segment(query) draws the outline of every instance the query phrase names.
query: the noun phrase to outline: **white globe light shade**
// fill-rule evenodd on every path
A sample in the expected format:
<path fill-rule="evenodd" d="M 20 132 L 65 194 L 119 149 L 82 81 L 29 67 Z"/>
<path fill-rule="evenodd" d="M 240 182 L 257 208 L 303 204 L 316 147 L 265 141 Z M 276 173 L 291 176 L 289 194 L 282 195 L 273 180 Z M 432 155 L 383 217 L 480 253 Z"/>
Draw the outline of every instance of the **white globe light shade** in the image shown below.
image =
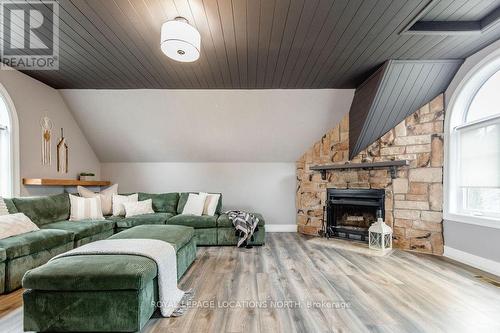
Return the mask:
<path fill-rule="evenodd" d="M 169 57 L 177 61 L 184 62 L 192 62 L 198 59 L 200 55 L 200 50 L 201 38 L 199 33 L 193 26 L 189 25 L 185 19 L 177 18 L 174 20 L 168 21 L 163 24 L 161 30 L 161 50 Z"/>

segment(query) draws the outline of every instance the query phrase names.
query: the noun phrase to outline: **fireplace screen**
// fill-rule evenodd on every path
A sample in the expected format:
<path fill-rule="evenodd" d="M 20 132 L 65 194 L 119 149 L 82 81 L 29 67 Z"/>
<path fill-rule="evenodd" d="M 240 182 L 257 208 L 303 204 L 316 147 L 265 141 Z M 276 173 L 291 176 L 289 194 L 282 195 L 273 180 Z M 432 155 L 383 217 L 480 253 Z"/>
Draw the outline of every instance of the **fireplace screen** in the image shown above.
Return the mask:
<path fill-rule="evenodd" d="M 327 237 L 339 237 L 367 241 L 368 229 L 372 223 L 376 221 L 378 214 L 384 219 L 384 207 L 385 191 L 376 189 L 327 189 L 327 223 L 325 233 Z"/>

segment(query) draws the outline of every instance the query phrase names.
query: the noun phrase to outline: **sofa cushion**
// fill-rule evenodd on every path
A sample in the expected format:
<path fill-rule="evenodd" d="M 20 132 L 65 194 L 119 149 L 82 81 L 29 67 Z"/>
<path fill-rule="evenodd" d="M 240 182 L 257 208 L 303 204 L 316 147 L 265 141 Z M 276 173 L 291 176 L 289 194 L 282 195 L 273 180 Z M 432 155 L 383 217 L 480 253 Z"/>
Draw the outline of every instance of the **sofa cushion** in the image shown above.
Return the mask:
<path fill-rule="evenodd" d="M 214 215 L 218 205 L 219 205 L 219 201 L 221 194 L 208 193 L 205 201 L 202 215 L 209 215 L 213 216 Z"/>
<path fill-rule="evenodd" d="M 112 204 L 113 216 L 124 216 L 126 215 L 125 208 L 123 205 L 124 202 L 137 202 L 138 200 L 138 195 L 136 192 L 135 194 L 127 195 L 119 195 L 113 194 L 112 197 Z"/>
<path fill-rule="evenodd" d="M 97 193 L 82 186 L 77 186 L 77 190 L 79 195 L 84 198 L 92 198 L 99 197 L 101 201 L 101 209 L 103 215 L 112 215 L 112 198 L 113 194 L 118 194 L 118 184 L 113 184 L 105 189 L 101 189 L 101 191 Z"/>
<path fill-rule="evenodd" d="M 206 201 L 208 194 L 206 193 L 200 193 L 198 194 L 190 193 L 186 202 L 183 208 L 182 214 L 185 215 L 194 215 L 199 216 L 203 215 L 203 212 Z"/>
<path fill-rule="evenodd" d="M 169 243 L 173 245 L 177 251 L 189 242 L 194 236 L 194 228 L 177 225 L 144 225 L 135 227 L 125 230 L 110 237 L 109 239 L 132 239 L 136 238 L 153 239 L 161 240 Z"/>
<path fill-rule="evenodd" d="M 57 259 L 39 267 L 31 270 L 26 273 L 23 279 L 23 288 L 39 290 L 76 291 L 83 291 L 100 290 L 104 291 L 113 290 L 140 290 L 149 282 L 155 278 L 157 274 L 157 270 L 155 262 L 151 259 L 142 256 L 126 255 L 79 255 L 77 256 L 65 257 Z"/>
<path fill-rule="evenodd" d="M 182 214 L 185 205 L 188 199 L 190 193 L 193 193 L 198 194 L 198 192 L 181 192 L 179 195 L 179 199 L 177 207 L 177 214 Z M 220 193 L 219 201 L 217 205 L 216 212 L 215 210 L 216 215 L 220 214 L 222 209 L 222 194 Z"/>
<path fill-rule="evenodd" d="M 216 226 L 217 215 L 215 216 L 201 215 L 203 216 L 187 215 L 177 215 L 172 217 L 167 220 L 167 225 L 180 225 L 185 226 L 192 227 L 196 229 L 201 228 L 215 228 Z"/>
<path fill-rule="evenodd" d="M 14 198 L 12 199 L 18 211 L 23 213 L 29 217 L 34 223 L 40 226 L 45 224 L 68 219 L 70 211 L 70 203 L 68 193 L 66 193 L 56 195 L 39 197 L 32 197 Z"/>
<path fill-rule="evenodd" d="M 220 227 L 233 227 L 232 221 L 229 218 L 227 214 L 222 214 L 218 217 L 217 222 L 217 226 Z M 250 213 L 253 215 L 257 218 L 259 219 L 258 226 L 263 226 L 265 225 L 265 221 L 262 215 L 258 213 Z"/>
<path fill-rule="evenodd" d="M 65 230 L 45 229 L 41 230 L 35 231 L 20 235 L 10 237 L 0 240 L 0 248 L 6 249 L 6 255 L 7 259 L 12 259 L 36 253 L 45 250 L 54 248 L 74 241 L 74 233 Z"/>
<path fill-rule="evenodd" d="M 30 232 L 39 230 L 40 228 L 29 219 L 25 214 L 21 213 L 12 214 L 0 215 L 0 239 L 4 239 L 10 237 L 19 235 Z"/>
<path fill-rule="evenodd" d="M 48 224 L 42 226 L 43 229 L 57 229 L 69 231 L 75 233 L 75 241 L 76 241 L 110 230 L 114 229 L 114 222 L 107 220 L 102 220 L 97 221 L 93 220 L 82 220 L 80 221 L 61 221 Z"/>
<path fill-rule="evenodd" d="M 129 228 L 141 225 L 156 224 L 163 224 L 174 214 L 168 213 L 154 213 L 152 214 L 136 215 L 136 216 L 125 218 L 116 216 L 108 217 L 108 219 L 115 222 L 117 228 Z"/>
<path fill-rule="evenodd" d="M 97 196 L 87 198 L 69 194 L 70 202 L 70 214 L 69 221 L 95 220 L 104 220 L 101 203 L 101 198 Z"/>
<path fill-rule="evenodd" d="M 167 213 L 176 214 L 176 211 L 179 199 L 179 193 L 175 192 L 176 193 L 170 193 L 154 194 L 139 192 L 139 201 L 147 200 L 152 198 L 153 210 L 158 213 Z"/>

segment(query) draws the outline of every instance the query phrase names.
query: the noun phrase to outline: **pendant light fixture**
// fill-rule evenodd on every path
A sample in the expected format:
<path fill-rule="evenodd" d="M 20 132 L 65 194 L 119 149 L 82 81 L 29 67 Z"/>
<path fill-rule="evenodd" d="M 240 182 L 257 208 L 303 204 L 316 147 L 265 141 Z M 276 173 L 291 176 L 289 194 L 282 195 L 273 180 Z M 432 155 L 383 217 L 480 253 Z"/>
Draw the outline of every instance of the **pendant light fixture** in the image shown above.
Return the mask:
<path fill-rule="evenodd" d="M 161 50 L 170 58 L 180 62 L 192 62 L 197 60 L 200 55 L 200 50 L 201 38 L 199 32 L 192 26 L 188 22 L 184 17 L 176 17 L 174 20 L 168 21 L 163 24 L 161 30 Z"/>

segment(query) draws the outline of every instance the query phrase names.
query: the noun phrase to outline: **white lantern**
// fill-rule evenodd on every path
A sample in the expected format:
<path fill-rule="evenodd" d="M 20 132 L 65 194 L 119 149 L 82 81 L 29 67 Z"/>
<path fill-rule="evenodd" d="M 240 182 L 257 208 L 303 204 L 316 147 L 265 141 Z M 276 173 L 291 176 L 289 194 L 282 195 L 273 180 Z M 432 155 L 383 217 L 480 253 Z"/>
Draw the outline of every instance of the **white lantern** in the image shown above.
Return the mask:
<path fill-rule="evenodd" d="M 200 55 L 200 48 L 201 40 L 200 33 L 192 26 L 188 22 L 185 18 L 177 17 L 175 19 L 164 23 L 161 28 L 161 50 L 169 57 L 180 62 L 192 62 L 198 59 Z"/>
<path fill-rule="evenodd" d="M 369 235 L 369 248 L 383 251 L 387 250 L 392 249 L 392 232 L 393 234 L 392 228 L 385 223 L 381 217 L 378 217 L 376 222 L 371 225 L 368 231 Z"/>

